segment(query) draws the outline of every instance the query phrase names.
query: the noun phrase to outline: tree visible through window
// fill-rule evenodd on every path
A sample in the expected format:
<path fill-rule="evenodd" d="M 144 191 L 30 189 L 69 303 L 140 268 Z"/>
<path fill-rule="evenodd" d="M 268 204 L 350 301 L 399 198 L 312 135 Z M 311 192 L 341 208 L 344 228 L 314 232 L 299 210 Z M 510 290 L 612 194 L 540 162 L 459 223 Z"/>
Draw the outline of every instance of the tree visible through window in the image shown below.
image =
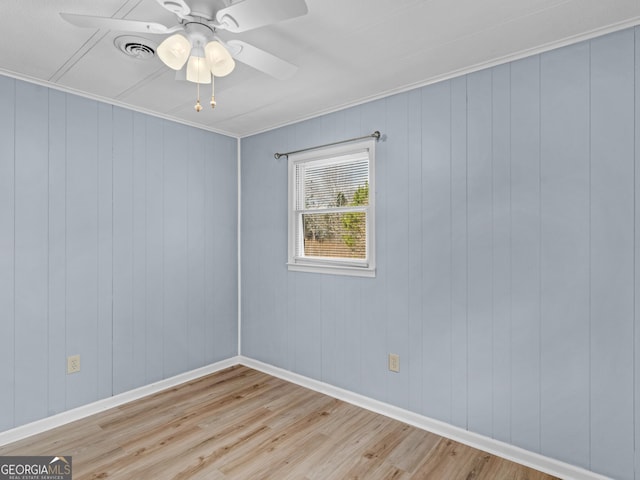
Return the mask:
<path fill-rule="evenodd" d="M 346 245 L 350 248 L 354 258 L 364 258 L 366 255 L 366 220 L 365 215 L 361 212 L 350 212 L 344 214 L 341 220 L 344 230 L 342 234 L 342 239 Z M 350 205 L 357 206 L 368 205 L 369 193 L 369 187 L 368 182 L 363 186 L 358 187 L 354 194 Z"/>
<path fill-rule="evenodd" d="M 347 273 L 360 274 L 357 270 L 367 271 L 369 276 L 373 271 L 373 207 L 370 192 L 372 181 L 373 141 L 367 141 L 356 144 L 315 151 L 311 154 L 290 157 L 290 179 L 291 209 L 289 213 L 289 265 L 306 268 L 294 268 L 308 270 L 308 266 L 317 267 L 322 271 L 348 268 L 335 273 Z"/>

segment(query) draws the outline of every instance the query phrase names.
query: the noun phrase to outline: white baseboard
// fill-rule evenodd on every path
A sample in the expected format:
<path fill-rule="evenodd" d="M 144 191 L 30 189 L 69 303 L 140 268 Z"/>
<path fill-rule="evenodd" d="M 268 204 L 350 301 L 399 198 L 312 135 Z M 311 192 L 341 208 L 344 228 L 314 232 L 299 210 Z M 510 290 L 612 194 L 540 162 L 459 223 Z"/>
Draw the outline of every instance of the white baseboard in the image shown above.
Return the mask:
<path fill-rule="evenodd" d="M 551 458 L 490 438 L 466 430 L 398 407 L 294 373 L 241 355 L 238 361 L 243 365 L 268 374 L 361 407 L 470 446 L 535 469 L 568 480 L 611 480 L 610 478 L 576 466 Z"/>
<path fill-rule="evenodd" d="M 48 417 L 8 430 L 0 432 L 0 446 L 5 445 L 54 428 L 124 404 L 201 377 L 240 363 L 239 357 L 231 357 L 231 358 L 190 371 L 119 394 Z"/>
<path fill-rule="evenodd" d="M 567 480 L 612 480 L 605 476 L 487 437 L 460 428 L 329 384 L 240 355 L 129 391 L 9 430 L 0 433 L 0 446 L 8 444 L 51 429 L 127 403 L 232 366 L 240 364 L 383 415 L 515 462 Z"/>

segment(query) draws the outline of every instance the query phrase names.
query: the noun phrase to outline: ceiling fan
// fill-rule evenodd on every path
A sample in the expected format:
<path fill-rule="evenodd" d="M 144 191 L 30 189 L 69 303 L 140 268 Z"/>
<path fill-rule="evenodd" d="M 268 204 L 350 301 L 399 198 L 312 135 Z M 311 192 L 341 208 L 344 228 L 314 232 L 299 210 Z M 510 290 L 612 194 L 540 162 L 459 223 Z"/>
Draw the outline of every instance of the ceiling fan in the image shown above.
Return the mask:
<path fill-rule="evenodd" d="M 168 27 L 160 23 L 66 13 L 60 13 L 61 17 L 75 26 L 90 28 L 163 35 L 168 35 L 157 48 L 158 56 L 166 66 L 177 71 L 177 78 L 182 78 L 197 84 L 198 96 L 195 108 L 198 112 L 202 109 L 199 98 L 199 85 L 212 83 L 212 97 L 210 103 L 213 109 L 216 104 L 213 91 L 214 78 L 228 75 L 235 67 L 235 59 L 278 79 L 287 79 L 295 74 L 298 67 L 257 47 L 237 39 L 223 41 L 216 33 L 221 30 L 240 33 L 307 14 L 308 10 L 305 0 L 244 0 L 233 2 L 193 0 L 191 8 L 184 0 L 155 0 L 164 8 L 178 17 L 178 24 Z"/>

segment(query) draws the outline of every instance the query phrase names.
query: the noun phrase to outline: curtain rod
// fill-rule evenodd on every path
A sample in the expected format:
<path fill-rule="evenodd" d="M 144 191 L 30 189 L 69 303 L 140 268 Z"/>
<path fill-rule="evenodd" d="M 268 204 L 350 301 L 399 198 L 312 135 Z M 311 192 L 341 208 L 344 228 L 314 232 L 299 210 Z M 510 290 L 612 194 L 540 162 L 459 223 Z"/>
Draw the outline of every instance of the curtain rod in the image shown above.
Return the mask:
<path fill-rule="evenodd" d="M 278 159 L 283 156 L 289 156 L 290 154 L 294 154 L 321 148 L 340 144 L 370 138 L 372 137 L 379 141 L 381 135 L 379 131 L 374 131 L 372 134 L 340 141 L 303 149 L 288 152 L 284 153 L 275 153 L 273 158 Z"/>

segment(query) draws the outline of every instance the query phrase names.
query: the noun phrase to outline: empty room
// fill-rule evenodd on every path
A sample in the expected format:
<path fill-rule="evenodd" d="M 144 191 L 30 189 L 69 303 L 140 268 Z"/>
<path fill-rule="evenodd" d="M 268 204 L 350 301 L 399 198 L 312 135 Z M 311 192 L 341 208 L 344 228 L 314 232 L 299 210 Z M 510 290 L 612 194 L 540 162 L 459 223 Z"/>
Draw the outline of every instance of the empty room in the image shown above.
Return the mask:
<path fill-rule="evenodd" d="M 640 480 L 640 203 L 640 41 L 640 0 L 380 0 L 358 1 L 316 0 L 0 0 L 0 301 L 0 479 L 357 479 Z"/>

